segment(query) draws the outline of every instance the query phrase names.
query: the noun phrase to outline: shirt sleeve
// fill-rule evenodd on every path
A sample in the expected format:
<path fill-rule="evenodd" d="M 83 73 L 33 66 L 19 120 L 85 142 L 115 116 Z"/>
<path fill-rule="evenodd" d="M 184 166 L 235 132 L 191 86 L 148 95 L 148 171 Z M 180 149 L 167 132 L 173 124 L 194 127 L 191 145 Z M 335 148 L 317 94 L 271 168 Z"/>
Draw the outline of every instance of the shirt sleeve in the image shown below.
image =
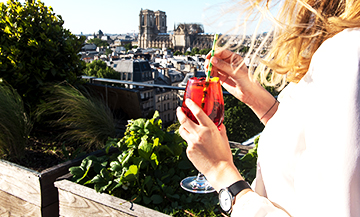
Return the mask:
<path fill-rule="evenodd" d="M 233 210 L 231 216 L 234 217 L 240 216 L 253 217 L 289 217 L 289 216 L 286 212 L 279 208 L 278 208 L 271 203 L 267 198 L 261 196 L 254 192 L 249 192 L 244 195 L 238 200 L 236 202 L 233 208 Z"/>

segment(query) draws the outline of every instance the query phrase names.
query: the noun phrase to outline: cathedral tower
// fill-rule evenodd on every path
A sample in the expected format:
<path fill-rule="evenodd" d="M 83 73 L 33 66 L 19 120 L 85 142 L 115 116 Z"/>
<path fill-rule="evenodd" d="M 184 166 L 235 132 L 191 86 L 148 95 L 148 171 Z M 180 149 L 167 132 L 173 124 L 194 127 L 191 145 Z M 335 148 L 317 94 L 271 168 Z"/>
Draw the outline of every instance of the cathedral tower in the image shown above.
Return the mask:
<path fill-rule="evenodd" d="M 150 42 L 155 39 L 158 34 L 161 33 L 165 33 L 167 32 L 166 19 L 166 13 L 162 11 L 156 11 L 156 12 L 146 9 L 145 10 L 141 9 L 139 16 L 139 27 L 138 46 L 141 48 L 146 48 L 150 47 Z"/>

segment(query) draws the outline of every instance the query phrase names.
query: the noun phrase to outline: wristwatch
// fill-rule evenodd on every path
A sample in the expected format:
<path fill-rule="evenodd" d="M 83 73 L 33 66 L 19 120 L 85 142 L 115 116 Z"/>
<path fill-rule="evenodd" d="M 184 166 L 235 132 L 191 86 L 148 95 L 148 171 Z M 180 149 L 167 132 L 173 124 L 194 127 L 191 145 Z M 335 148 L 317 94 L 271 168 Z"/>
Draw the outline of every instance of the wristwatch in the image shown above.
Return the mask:
<path fill-rule="evenodd" d="M 229 214 L 231 213 L 233 206 L 235 202 L 236 195 L 245 189 L 251 189 L 251 188 L 247 182 L 243 180 L 239 180 L 228 187 L 226 188 L 222 188 L 219 192 L 219 202 L 221 207 L 223 211 Z"/>

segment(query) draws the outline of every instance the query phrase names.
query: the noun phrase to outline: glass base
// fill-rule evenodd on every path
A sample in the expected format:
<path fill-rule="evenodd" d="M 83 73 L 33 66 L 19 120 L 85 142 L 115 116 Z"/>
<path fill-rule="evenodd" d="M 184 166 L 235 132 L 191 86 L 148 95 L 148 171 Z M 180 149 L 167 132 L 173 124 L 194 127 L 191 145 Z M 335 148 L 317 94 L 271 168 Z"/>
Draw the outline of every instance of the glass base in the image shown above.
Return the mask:
<path fill-rule="evenodd" d="M 180 184 L 182 188 L 190 192 L 195 193 L 211 193 L 215 191 L 215 189 L 209 184 L 204 175 L 200 173 L 198 176 L 194 176 L 188 177 L 182 180 Z"/>

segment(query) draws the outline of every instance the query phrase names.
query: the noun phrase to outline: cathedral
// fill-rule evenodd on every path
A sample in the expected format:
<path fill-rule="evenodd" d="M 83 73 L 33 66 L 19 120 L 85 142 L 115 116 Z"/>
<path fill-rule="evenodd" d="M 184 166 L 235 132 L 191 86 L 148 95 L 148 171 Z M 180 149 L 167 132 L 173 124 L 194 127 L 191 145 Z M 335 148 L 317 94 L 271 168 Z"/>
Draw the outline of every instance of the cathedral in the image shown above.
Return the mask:
<path fill-rule="evenodd" d="M 205 34 L 203 26 L 200 24 L 179 24 L 174 30 L 171 34 L 167 33 L 167 22 L 166 13 L 162 11 L 152 11 L 147 9 L 143 10 L 141 9 L 139 16 L 139 27 L 138 46 L 141 48 L 149 48 L 153 47 L 160 48 L 173 48 L 174 51 L 179 51 L 184 52 L 190 48 L 191 49 L 196 47 L 200 49 L 211 48 L 212 46 L 214 35 Z"/>

